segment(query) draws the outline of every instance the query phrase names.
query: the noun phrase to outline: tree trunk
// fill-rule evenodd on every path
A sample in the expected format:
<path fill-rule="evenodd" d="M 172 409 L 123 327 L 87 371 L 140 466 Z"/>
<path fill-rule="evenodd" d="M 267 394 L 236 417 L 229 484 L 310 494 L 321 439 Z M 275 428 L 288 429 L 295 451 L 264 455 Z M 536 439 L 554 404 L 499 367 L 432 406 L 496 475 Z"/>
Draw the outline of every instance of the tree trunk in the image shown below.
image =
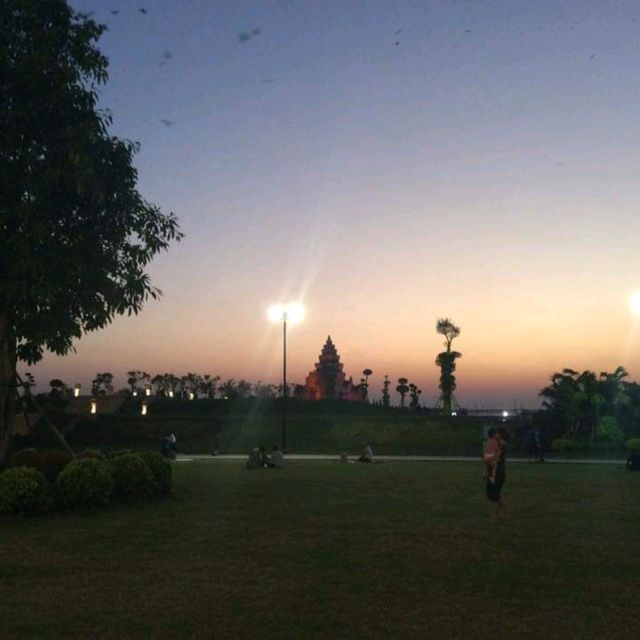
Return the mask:
<path fill-rule="evenodd" d="M 6 463 L 10 457 L 13 432 L 13 422 L 16 387 L 16 344 L 9 318 L 4 314 L 0 313 L 0 465 Z"/>

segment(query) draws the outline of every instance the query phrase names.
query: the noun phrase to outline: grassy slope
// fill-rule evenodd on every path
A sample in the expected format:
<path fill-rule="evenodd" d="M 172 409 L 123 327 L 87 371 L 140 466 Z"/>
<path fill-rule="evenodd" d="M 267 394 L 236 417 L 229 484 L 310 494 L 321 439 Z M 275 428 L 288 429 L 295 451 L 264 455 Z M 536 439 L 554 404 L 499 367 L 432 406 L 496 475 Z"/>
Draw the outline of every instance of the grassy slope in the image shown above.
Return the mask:
<path fill-rule="evenodd" d="M 91 513 L 59 515 L 44 519 L 0 519 L 0 616 L 4 638 L 54 637 L 77 638 L 311 638 L 534 638 L 637 637 L 634 621 L 640 594 L 640 477 L 612 467 L 513 465 L 505 494 L 514 511 L 511 519 L 496 526 L 489 525 L 479 466 L 455 463 L 364 465 L 292 462 L 284 471 L 248 471 L 233 461 L 176 464 L 176 499 Z"/>
<path fill-rule="evenodd" d="M 359 452 L 365 443 L 369 443 L 377 454 L 427 454 L 478 455 L 482 440 L 482 422 L 464 419 L 446 420 L 440 417 L 371 407 L 297 405 L 290 408 L 287 424 L 289 450 L 301 453 L 318 453 Z M 180 450 L 193 453 L 209 453 L 213 450 L 216 433 L 218 449 L 225 453 L 246 453 L 259 444 L 268 447 L 281 443 L 282 418 L 279 409 L 254 406 L 233 407 L 227 412 L 220 411 L 219 407 L 182 403 L 183 410 L 202 411 L 193 415 L 178 413 L 172 416 L 162 412 L 143 418 L 138 415 L 100 416 L 97 421 L 87 421 L 71 434 L 70 442 L 76 446 L 95 446 L 106 444 L 113 446 L 136 445 L 157 446 L 161 437 L 172 431 L 177 435 Z"/>

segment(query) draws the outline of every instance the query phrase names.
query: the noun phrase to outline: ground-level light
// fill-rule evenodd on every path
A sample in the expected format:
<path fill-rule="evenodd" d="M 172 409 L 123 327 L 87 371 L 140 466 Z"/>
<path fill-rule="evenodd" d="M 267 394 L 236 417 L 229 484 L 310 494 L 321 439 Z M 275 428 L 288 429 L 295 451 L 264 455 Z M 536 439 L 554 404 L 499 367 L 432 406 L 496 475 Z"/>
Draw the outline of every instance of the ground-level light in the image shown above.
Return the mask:
<path fill-rule="evenodd" d="M 189 401 L 190 400 L 194 400 L 195 398 L 195 393 L 192 391 L 191 390 L 188 394 Z"/>
<path fill-rule="evenodd" d="M 91 400 L 90 405 L 90 413 L 92 414 L 96 414 L 97 412 L 97 401 L 95 400 Z"/>
<path fill-rule="evenodd" d="M 81 386 L 80 384 L 76 384 L 74 387 L 73 393 L 74 397 L 79 397 L 80 393 Z"/>
<path fill-rule="evenodd" d="M 171 398 L 175 397 L 174 396 L 174 392 L 173 390 L 169 390 L 168 395 Z"/>
<path fill-rule="evenodd" d="M 151 389 L 148 385 L 146 388 L 145 386 L 145 394 L 148 398 L 151 394 Z"/>
<path fill-rule="evenodd" d="M 147 415 L 147 403 L 143 401 L 141 407 L 141 415 Z"/>

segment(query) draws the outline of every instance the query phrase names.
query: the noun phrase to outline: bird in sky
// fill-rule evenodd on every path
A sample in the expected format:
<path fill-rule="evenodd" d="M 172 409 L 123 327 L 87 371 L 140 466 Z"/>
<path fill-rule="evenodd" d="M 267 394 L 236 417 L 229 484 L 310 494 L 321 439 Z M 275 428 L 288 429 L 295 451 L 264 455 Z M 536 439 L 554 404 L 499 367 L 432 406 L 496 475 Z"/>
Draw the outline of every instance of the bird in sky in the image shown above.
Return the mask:
<path fill-rule="evenodd" d="M 162 124 L 168 127 L 172 126 L 174 123 L 173 121 L 166 119 L 162 119 L 160 120 Z"/>
<path fill-rule="evenodd" d="M 399 28 L 394 34 L 394 36 L 397 36 L 402 32 L 403 28 Z"/>
<path fill-rule="evenodd" d="M 244 43 L 250 40 L 251 36 L 249 32 L 242 32 L 238 33 L 238 38 L 241 43 Z"/>
<path fill-rule="evenodd" d="M 251 30 L 251 34 L 254 36 L 256 36 L 260 34 L 261 32 L 260 28 L 254 28 Z"/>
<path fill-rule="evenodd" d="M 139 13 L 146 15 L 148 13 L 146 9 L 142 7 L 138 9 Z"/>
<path fill-rule="evenodd" d="M 119 14 L 119 10 L 112 10 L 109 12 L 113 15 L 117 15 Z"/>
<path fill-rule="evenodd" d="M 172 51 L 166 50 L 163 53 L 163 59 L 166 60 L 171 60 L 173 57 Z"/>

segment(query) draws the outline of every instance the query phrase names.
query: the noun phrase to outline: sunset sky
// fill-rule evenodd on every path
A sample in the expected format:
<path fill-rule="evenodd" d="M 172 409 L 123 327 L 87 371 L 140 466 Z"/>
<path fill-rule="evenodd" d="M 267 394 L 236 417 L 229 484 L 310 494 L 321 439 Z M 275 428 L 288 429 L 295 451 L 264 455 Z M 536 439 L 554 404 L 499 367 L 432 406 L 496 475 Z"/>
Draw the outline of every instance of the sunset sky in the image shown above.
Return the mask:
<path fill-rule="evenodd" d="M 265 382 L 279 379 L 281 368 L 281 328 L 269 325 L 265 309 L 276 300 L 303 300 L 308 320 L 290 331 L 290 378 L 301 383 L 330 333 L 349 374 L 358 380 L 364 367 L 372 368 L 372 396 L 378 397 L 383 375 L 407 377 L 423 389 L 422 402 L 433 405 L 438 395 L 435 358 L 443 342 L 435 330 L 436 318 L 448 316 L 460 325 L 457 399 L 466 406 L 532 406 L 551 373 L 564 367 L 610 371 L 620 364 L 640 378 L 640 338 L 627 298 L 640 284 L 640 187 L 640 4 L 636 1 L 418 0 L 414 2 L 141 0 L 139 4 L 123 0 L 73 2 L 110 26 L 100 45 L 112 64 L 101 102 L 114 113 L 113 134 L 141 142 L 139 189 L 148 200 L 178 215 L 186 238 L 154 261 L 149 273 L 165 295 L 137 317 L 119 319 L 109 328 L 81 339 L 74 354 L 62 358 L 50 356 L 31 370 L 42 388 L 54 377 L 88 386 L 96 371 L 112 371 L 120 388 L 129 368 L 180 375 L 190 371 Z M 243 43 L 237 34 L 260 30 Z"/>

